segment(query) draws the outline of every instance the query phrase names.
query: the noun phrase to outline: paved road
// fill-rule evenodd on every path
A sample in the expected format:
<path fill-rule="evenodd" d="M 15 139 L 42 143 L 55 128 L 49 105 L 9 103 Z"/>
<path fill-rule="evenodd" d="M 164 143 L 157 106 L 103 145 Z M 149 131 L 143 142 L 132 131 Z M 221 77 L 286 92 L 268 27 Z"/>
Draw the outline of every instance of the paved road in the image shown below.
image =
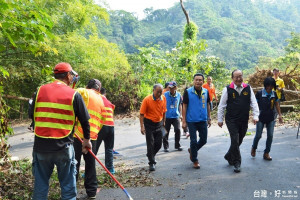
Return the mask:
<path fill-rule="evenodd" d="M 234 173 L 232 167 L 227 164 L 223 157 L 230 144 L 230 138 L 226 127 L 220 128 L 216 126 L 209 127 L 208 138 L 208 142 L 199 152 L 199 161 L 201 166 L 200 170 L 193 169 L 189 157 L 187 150 L 189 143 L 188 139 L 182 138 L 181 143 L 184 148 L 182 152 L 174 151 L 174 134 L 170 134 L 170 153 L 159 152 L 156 158 L 158 162 L 156 171 L 152 173 L 155 179 L 158 179 L 162 185 L 157 187 L 148 187 L 126 188 L 134 199 L 142 200 L 145 199 L 187 199 L 191 200 L 198 199 L 210 199 L 214 200 L 223 199 L 245 200 L 250 199 L 300 199 L 300 139 L 296 140 L 296 128 L 288 127 L 283 127 L 275 128 L 273 143 L 270 155 L 273 157 L 273 161 L 266 161 L 262 159 L 263 151 L 265 146 L 266 134 L 264 129 L 263 137 L 259 144 L 256 158 L 252 158 L 250 154 L 255 128 L 253 125 L 249 125 L 249 130 L 253 135 L 246 136 L 241 147 L 242 161 L 242 171 L 238 174 Z M 130 162 L 137 168 L 148 167 L 147 163 L 145 137 L 140 134 L 138 120 L 130 119 L 117 120 L 115 129 L 116 134 L 115 149 L 122 154 L 115 162 Z M 11 150 L 12 156 L 19 156 L 20 158 L 31 157 L 33 138 L 33 134 L 26 131 L 24 127 L 15 128 L 16 135 L 8 140 L 12 146 Z M 125 193 L 120 189 L 102 189 L 98 194 L 97 199 L 127 199 Z M 103 160 L 104 156 L 104 145 L 102 145 L 98 157 Z"/>

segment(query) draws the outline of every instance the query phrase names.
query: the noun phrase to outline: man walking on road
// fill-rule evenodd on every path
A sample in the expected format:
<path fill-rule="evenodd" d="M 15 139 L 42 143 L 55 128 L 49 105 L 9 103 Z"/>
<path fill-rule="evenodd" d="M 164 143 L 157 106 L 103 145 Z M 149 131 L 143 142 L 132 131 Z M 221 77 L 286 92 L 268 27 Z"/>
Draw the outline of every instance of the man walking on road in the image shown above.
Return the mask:
<path fill-rule="evenodd" d="M 194 75 L 194 86 L 187 89 L 184 93 L 183 97 L 182 128 L 185 130 L 188 125 L 190 136 L 190 147 L 188 150 L 190 155 L 190 159 L 193 163 L 193 167 L 196 169 L 201 169 L 198 161 L 198 153 L 199 149 L 207 143 L 207 135 L 208 129 L 206 128 L 211 126 L 210 109 L 210 102 L 209 95 L 207 89 L 203 88 L 202 87 L 204 80 L 204 75 L 198 73 Z M 196 132 L 199 132 L 199 140 L 197 143 L 197 137 Z"/>
<path fill-rule="evenodd" d="M 203 88 L 206 88 L 208 91 L 210 99 L 210 102 L 211 110 L 213 110 L 213 100 L 215 97 L 216 101 L 218 101 L 218 97 L 216 95 L 215 87 L 213 83 L 212 82 L 212 78 L 213 77 L 209 76 L 207 78 L 207 83 L 205 83 L 203 84 Z"/>
<path fill-rule="evenodd" d="M 155 167 L 156 163 L 155 156 L 160 149 L 162 145 L 162 129 L 165 124 L 165 114 L 167 110 L 166 107 L 166 101 L 164 96 L 162 95 L 163 87 L 161 84 L 155 84 L 153 87 L 153 93 L 144 98 L 140 110 L 140 120 L 141 132 L 144 136 L 146 134 L 147 151 L 147 155 L 149 162 L 149 171 L 155 171 Z"/>
<path fill-rule="evenodd" d="M 88 121 L 90 117 L 87 111 L 86 107 L 80 94 L 69 87 L 74 80 L 76 74 L 69 63 L 58 63 L 54 69 L 54 76 L 56 80 L 54 82 L 44 85 L 39 88 L 36 96 L 33 102 L 35 127 L 34 131 L 35 135 L 33 150 L 33 175 L 35 179 L 34 183 L 33 200 L 48 200 L 49 180 L 55 165 L 57 166 L 57 171 L 61 189 L 61 199 L 66 200 L 75 200 L 77 192 L 76 187 L 76 163 L 73 145 L 73 130 L 75 122 L 75 118 L 77 117 L 82 126 L 84 134 L 82 149 L 85 153 L 87 152 L 86 148 L 91 148 L 90 137 L 90 126 Z"/>
<path fill-rule="evenodd" d="M 98 134 L 98 133 L 101 128 L 103 123 L 102 120 L 102 113 L 104 110 L 104 104 L 100 95 L 101 83 L 98 79 L 91 79 L 88 83 L 86 88 L 78 88 L 77 90 L 81 95 L 88 110 L 88 112 L 91 118 L 89 119 L 90 129 L 90 135 L 92 146 L 92 151 L 95 152 Z M 96 173 L 95 158 L 89 153 L 83 155 L 85 162 L 85 167 L 84 184 L 87 194 L 89 198 L 96 198 L 97 188 L 97 180 Z M 74 141 L 75 157 L 77 161 L 76 167 L 77 171 L 76 180 L 78 180 L 80 163 L 82 154 L 82 145 L 79 139 L 75 138 Z M 84 138 L 83 126 L 78 121 L 75 127 L 75 132 L 80 138 Z"/>
<path fill-rule="evenodd" d="M 171 125 L 173 125 L 175 134 L 175 147 L 178 151 L 182 151 L 182 149 L 180 143 L 180 137 L 181 133 L 180 128 L 180 116 L 182 112 L 182 98 L 179 92 L 176 91 L 177 87 L 177 82 L 173 81 L 169 83 L 169 91 L 164 94 L 165 97 L 167 102 L 166 122 L 165 126 L 166 130 L 166 134 L 163 138 L 163 142 L 164 150 L 165 152 L 169 152 L 169 143 L 168 141 Z"/>
<path fill-rule="evenodd" d="M 223 120 L 224 110 L 226 109 L 225 121 L 230 134 L 231 140 L 231 145 L 228 151 L 224 157 L 230 165 L 234 165 L 234 172 L 240 172 L 241 160 L 241 156 L 239 147 L 242 143 L 243 139 L 245 136 L 248 128 L 249 112 L 251 106 L 253 113 L 253 123 L 256 124 L 258 120 L 259 111 L 257 102 L 255 96 L 251 87 L 247 84 L 243 83 L 243 74 L 241 70 L 234 70 L 232 73 L 232 83 L 224 88 L 222 92 L 220 103 L 218 109 L 218 125 L 222 128 L 223 124 Z"/>

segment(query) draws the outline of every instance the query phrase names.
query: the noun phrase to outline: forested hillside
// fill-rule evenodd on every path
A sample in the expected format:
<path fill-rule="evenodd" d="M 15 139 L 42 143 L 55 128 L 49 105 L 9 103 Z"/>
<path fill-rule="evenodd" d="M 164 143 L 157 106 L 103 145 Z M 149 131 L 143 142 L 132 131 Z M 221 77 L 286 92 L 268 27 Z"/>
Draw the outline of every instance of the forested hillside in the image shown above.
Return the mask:
<path fill-rule="evenodd" d="M 285 40 L 290 37 L 291 31 L 300 32 L 300 0 L 279 0 L 275 1 L 255 0 L 186 0 L 185 6 L 189 13 L 191 20 L 197 24 L 199 29 L 198 39 L 206 39 L 208 46 L 205 53 L 210 56 L 214 55 L 225 61 L 227 68 L 238 67 L 244 69 L 255 66 L 260 56 L 276 57 L 284 53 L 283 48 L 286 44 Z M 168 9 L 154 10 L 150 8 L 145 10 L 146 18 L 140 21 L 132 14 L 125 11 L 110 11 L 110 21 L 109 25 L 105 25 L 103 21 L 98 24 L 100 36 L 111 42 L 118 44 L 127 53 L 137 52 L 136 46 L 144 46 L 149 43 L 158 44 L 165 50 L 170 50 L 175 47 L 177 42 L 182 40 L 182 35 L 185 22 L 185 18 L 178 1 L 178 4 Z"/>

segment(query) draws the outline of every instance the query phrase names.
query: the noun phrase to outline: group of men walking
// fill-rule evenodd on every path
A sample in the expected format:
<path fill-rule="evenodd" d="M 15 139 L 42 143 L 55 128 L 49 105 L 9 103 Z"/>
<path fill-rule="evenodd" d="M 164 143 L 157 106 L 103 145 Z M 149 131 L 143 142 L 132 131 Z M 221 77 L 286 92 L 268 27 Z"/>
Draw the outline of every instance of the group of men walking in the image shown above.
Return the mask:
<path fill-rule="evenodd" d="M 113 162 L 114 130 L 113 114 L 115 106 L 104 96 L 105 89 L 101 87 L 101 82 L 96 79 L 91 79 L 85 88 L 81 88 L 74 90 L 69 86 L 75 82 L 77 73 L 74 71 L 69 63 L 60 63 L 55 66 L 54 71 L 55 81 L 51 83 L 41 86 L 38 90 L 32 104 L 33 110 L 32 117 L 35 123 L 34 131 L 35 135 L 33 150 L 33 173 L 35 180 L 34 186 L 33 199 L 40 200 L 45 200 L 48 198 L 49 180 L 55 165 L 57 168 L 57 173 L 61 188 L 61 199 L 70 200 L 75 200 L 77 195 L 76 182 L 78 180 L 81 157 L 83 155 L 85 162 L 84 184 L 87 195 L 90 199 L 95 199 L 97 190 L 97 181 L 95 159 L 88 151 L 90 148 L 96 156 L 102 140 L 105 144 L 105 166 L 111 173 L 115 173 Z M 83 140 L 82 144 L 80 139 Z"/>
<path fill-rule="evenodd" d="M 96 197 L 97 189 L 97 177 L 94 157 L 88 153 L 88 149 L 92 150 L 96 156 L 102 140 L 105 144 L 105 165 L 111 173 L 115 173 L 113 162 L 114 130 L 113 114 L 115 106 L 105 97 L 105 90 L 98 79 L 91 79 L 85 88 L 75 90 L 70 87 L 76 80 L 76 73 L 68 63 L 58 63 L 54 69 L 55 81 L 40 87 L 34 97 L 32 102 L 35 136 L 33 150 L 33 174 L 35 179 L 33 199 L 43 200 L 48 198 L 49 180 L 55 166 L 56 166 L 61 189 L 61 198 L 75 200 L 77 192 L 76 187 L 81 158 L 83 156 L 85 163 L 84 185 L 86 189 L 87 196 L 92 199 Z M 173 124 L 175 135 L 175 149 L 179 151 L 183 150 L 180 144 L 180 120 L 184 131 L 188 129 L 190 136 L 189 156 L 194 168 L 199 170 L 198 152 L 207 142 L 208 129 L 211 125 L 212 98 L 217 98 L 211 76 L 204 86 L 205 78 L 203 74 L 198 73 L 193 76 L 193 86 L 184 91 L 183 98 L 177 90 L 177 85 L 175 81 L 169 82 L 164 90 L 162 84 L 154 84 L 152 93 L 143 100 L 140 110 L 140 119 L 141 133 L 146 136 L 147 150 L 147 155 L 149 162 L 149 170 L 154 172 L 157 163 L 155 157 L 163 144 L 164 152 L 169 152 L 169 132 Z M 225 122 L 230 133 L 231 143 L 230 148 L 224 157 L 234 168 L 234 172 L 240 172 L 241 157 L 239 148 L 247 131 L 250 107 L 253 112 L 253 123 L 257 125 L 256 132 L 251 151 L 252 157 L 256 156 L 256 148 L 265 124 L 267 128 L 267 137 L 266 147 L 263 158 L 267 160 L 272 160 L 269 154 L 271 146 L 276 117 L 274 111 L 275 106 L 280 122 L 282 121 L 277 94 L 272 90 L 276 88 L 277 81 L 269 77 L 264 80 L 264 88 L 255 95 L 250 85 L 243 83 L 243 74 L 241 70 L 234 70 L 231 75 L 232 83 L 223 89 L 218 110 L 218 126 L 223 127 L 223 117 L 226 109 Z M 197 131 L 199 139 L 197 141 Z M 83 139 L 82 143 L 79 138 Z M 281 88 L 285 86 L 281 84 Z"/>
<path fill-rule="evenodd" d="M 189 157 L 193 164 L 193 168 L 199 169 L 198 152 L 207 142 L 207 137 L 208 129 L 211 125 L 211 119 L 212 101 L 214 96 L 218 100 L 211 77 L 208 77 L 208 81 L 204 84 L 205 78 L 203 74 L 198 73 L 193 76 L 193 86 L 185 90 L 182 98 L 179 92 L 175 91 L 177 85 L 175 81 L 167 83 L 164 90 L 162 84 L 155 84 L 153 87 L 153 94 L 149 95 L 143 100 L 140 111 L 140 118 L 141 134 L 146 135 L 147 151 L 147 155 L 149 162 L 149 170 L 154 171 L 156 167 L 155 155 L 160 149 L 163 141 L 164 152 L 169 152 L 169 144 L 168 140 L 171 125 L 174 125 L 175 139 L 175 149 L 182 151 L 180 143 L 180 118 L 182 121 L 182 126 L 183 130 L 189 130 L 190 138 Z M 218 108 L 218 126 L 222 128 L 225 110 L 225 122 L 230 134 L 231 144 L 227 153 L 225 154 L 224 159 L 228 161 L 229 165 L 233 165 L 235 173 L 241 172 L 241 160 L 240 147 L 247 132 L 250 109 L 252 109 L 253 119 L 253 123 L 256 124 L 256 135 L 254 139 L 251 151 L 251 155 L 255 158 L 257 145 L 262 133 L 265 124 L 267 128 L 267 138 L 266 147 L 263 157 L 266 160 L 273 160 L 269 154 L 271 146 L 276 118 L 276 112 L 279 116 L 279 122 L 282 123 L 282 118 L 279 105 L 280 100 L 277 96 L 285 85 L 276 73 L 279 69 L 273 69 L 276 80 L 268 76 L 264 81 L 264 89 L 260 91 L 255 95 L 251 86 L 243 82 L 243 74 L 241 70 L 234 70 L 231 75 L 232 82 L 222 90 L 222 94 Z M 164 135 L 164 127 L 167 133 Z M 197 131 L 199 139 L 197 141 Z"/>

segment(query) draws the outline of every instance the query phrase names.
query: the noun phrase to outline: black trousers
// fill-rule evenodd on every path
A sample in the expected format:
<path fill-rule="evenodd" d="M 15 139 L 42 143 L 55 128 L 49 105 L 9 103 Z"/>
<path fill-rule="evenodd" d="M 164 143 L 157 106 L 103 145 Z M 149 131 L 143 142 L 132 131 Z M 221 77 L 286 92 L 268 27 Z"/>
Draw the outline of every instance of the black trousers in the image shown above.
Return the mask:
<path fill-rule="evenodd" d="M 112 170 L 114 169 L 113 162 L 113 157 L 114 139 L 114 126 L 109 126 L 103 125 L 103 126 L 98 134 L 97 142 L 94 154 L 97 155 L 99 148 L 102 142 L 103 141 L 104 141 L 105 149 L 105 165 L 107 169 L 111 171 Z"/>
<path fill-rule="evenodd" d="M 97 186 L 98 188 L 97 181 L 96 173 L 95 158 L 88 152 L 87 154 L 83 154 L 82 151 L 82 145 L 80 141 L 76 138 L 74 138 L 74 142 L 75 158 L 77 161 L 76 170 L 77 168 L 76 180 L 78 180 L 80 163 L 82 154 L 85 161 L 85 170 L 84 185 L 88 196 L 95 196 L 97 191 Z M 93 153 L 96 147 L 96 140 L 91 140 L 92 146 Z"/>
<path fill-rule="evenodd" d="M 146 118 L 144 118 L 144 124 L 146 132 L 147 153 L 147 156 L 149 161 L 149 165 L 152 164 L 156 164 L 155 156 L 160 149 L 162 145 L 162 121 L 157 123 L 153 122 L 150 120 Z"/>
<path fill-rule="evenodd" d="M 165 127 L 167 132 L 166 134 L 163 138 L 163 143 L 164 149 L 168 149 L 169 147 L 169 141 L 168 143 L 169 134 L 171 126 L 172 125 L 173 125 L 175 134 L 175 149 L 181 147 L 180 142 L 180 137 L 181 133 L 180 128 L 180 119 L 178 118 L 166 118 Z"/>
<path fill-rule="evenodd" d="M 248 127 L 248 121 L 239 121 L 225 120 L 227 127 L 229 131 L 231 140 L 231 144 L 229 149 L 225 156 L 227 157 L 229 161 L 230 161 L 235 165 L 241 165 L 241 156 L 239 147 L 242 143 L 247 131 Z"/>

